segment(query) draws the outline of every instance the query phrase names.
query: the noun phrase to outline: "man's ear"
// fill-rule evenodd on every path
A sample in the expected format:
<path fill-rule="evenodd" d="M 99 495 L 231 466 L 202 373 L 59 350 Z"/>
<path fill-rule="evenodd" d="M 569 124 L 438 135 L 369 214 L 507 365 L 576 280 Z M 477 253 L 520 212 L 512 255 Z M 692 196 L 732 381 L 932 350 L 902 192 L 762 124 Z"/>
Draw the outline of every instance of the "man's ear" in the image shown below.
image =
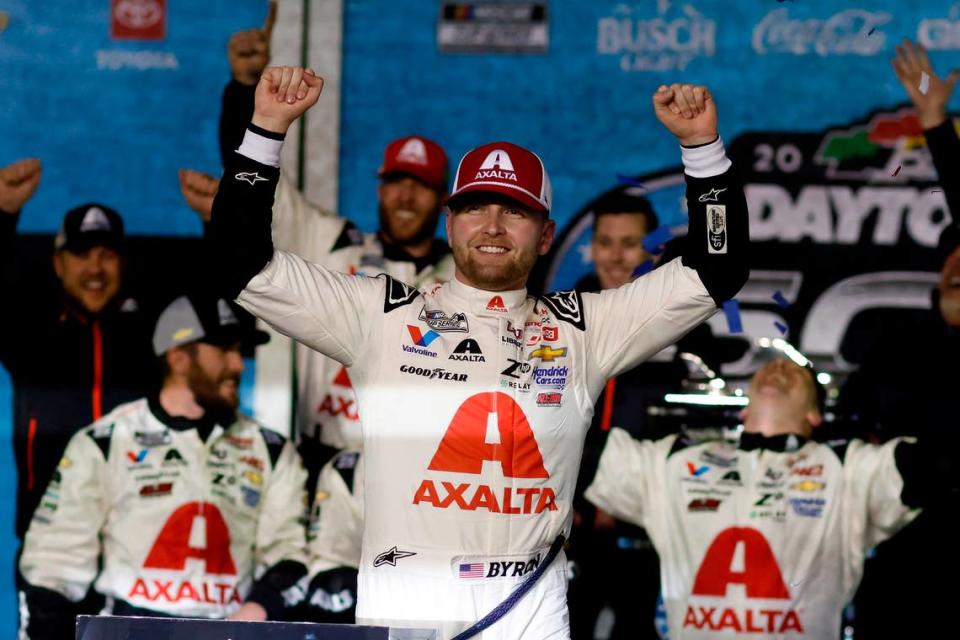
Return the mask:
<path fill-rule="evenodd" d="M 556 222 L 549 218 L 545 223 L 541 236 L 541 243 L 539 249 L 539 255 L 546 255 L 549 251 L 552 245 L 556 232 Z"/>
<path fill-rule="evenodd" d="M 742 409 L 739 415 L 741 422 L 746 422 L 750 413 L 750 407 L 748 406 L 743 409 Z"/>
<path fill-rule="evenodd" d="M 53 254 L 52 259 L 52 265 L 54 269 L 56 275 L 58 279 L 63 280 L 63 273 L 64 269 L 63 264 L 63 260 L 61 252 L 58 251 Z"/>
<path fill-rule="evenodd" d="M 820 409 L 810 409 L 806 414 L 806 418 L 811 427 L 815 428 L 820 426 L 823 422 L 823 418 L 819 410 Z"/>
<path fill-rule="evenodd" d="M 190 356 L 185 350 L 177 347 L 173 347 L 166 352 L 165 356 L 169 371 L 174 374 L 184 375 L 189 370 L 190 362 Z"/>

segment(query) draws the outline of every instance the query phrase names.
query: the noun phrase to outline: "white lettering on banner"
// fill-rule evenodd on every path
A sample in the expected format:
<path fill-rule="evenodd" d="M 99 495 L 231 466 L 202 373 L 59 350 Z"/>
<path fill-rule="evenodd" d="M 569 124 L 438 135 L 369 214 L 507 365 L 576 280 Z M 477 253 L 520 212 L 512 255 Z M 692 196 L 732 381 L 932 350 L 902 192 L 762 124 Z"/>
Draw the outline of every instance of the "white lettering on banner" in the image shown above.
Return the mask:
<path fill-rule="evenodd" d="M 876 245 L 896 245 L 904 233 L 918 245 L 935 248 L 941 231 L 949 222 L 949 214 L 943 193 L 908 186 L 898 187 L 867 186 L 863 187 L 811 185 L 802 187 L 795 199 L 783 186 L 769 184 L 748 184 L 745 189 L 750 216 L 751 240 L 755 242 L 771 241 L 798 242 L 807 238 L 818 244 L 839 244 L 852 245 L 861 242 L 867 220 L 876 219 L 871 240 Z"/>
<path fill-rule="evenodd" d="M 938 281 L 938 273 L 911 271 L 891 271 L 858 274 L 839 281 L 824 291 L 810 307 L 803 324 L 799 347 L 802 352 L 815 358 L 820 369 L 838 372 L 850 372 L 856 367 L 842 357 L 840 348 L 855 317 L 866 310 L 886 308 L 909 308 L 924 309 L 930 307 L 930 291 Z M 758 352 L 756 338 L 769 336 L 774 320 L 787 324 L 781 316 L 766 310 L 742 308 L 740 313 L 743 330 L 742 334 L 732 335 L 722 314 L 711 318 L 707 321 L 715 336 L 744 341 L 744 355 L 736 361 L 722 364 L 721 371 L 724 376 L 737 377 L 749 377 L 768 361 Z M 754 272 L 737 298 L 757 302 L 768 289 L 759 278 L 760 292 L 754 292 L 755 279 Z M 792 277 L 798 272 L 782 272 Z M 768 276 L 776 272 L 764 271 Z"/>
<path fill-rule="evenodd" d="M 916 40 L 929 50 L 955 50 L 960 49 L 960 3 L 955 3 L 951 7 L 947 18 L 927 18 L 920 21 L 917 28 Z"/>
<path fill-rule="evenodd" d="M 666 15 L 670 10 L 669 3 L 658 2 L 658 16 L 653 18 L 635 18 L 633 12 L 642 10 L 640 6 L 633 8 L 627 5 L 618 5 L 614 11 L 620 15 L 600 18 L 597 24 L 597 54 L 620 56 L 620 66 L 623 71 L 654 71 L 683 70 L 696 57 L 713 57 L 716 46 L 716 21 L 706 18 L 690 4 L 684 4 L 681 8 L 681 15 L 670 17 Z"/>
<path fill-rule="evenodd" d="M 872 12 L 861 9 L 850 9 L 839 12 L 825 19 L 790 19 L 788 8 L 779 8 L 769 13 L 753 28 L 752 47 L 758 54 L 781 53 L 796 55 L 806 55 L 813 52 L 820 56 L 837 55 L 854 55 L 869 56 L 879 54 L 885 49 L 886 37 L 878 28 L 892 20 L 891 14 L 882 11 Z"/>
<path fill-rule="evenodd" d="M 121 69 L 148 70 L 154 69 L 161 70 L 179 70 L 179 63 L 175 54 L 171 52 L 157 51 L 97 50 L 96 54 L 97 66 L 98 70 L 106 70 L 115 71 Z"/>

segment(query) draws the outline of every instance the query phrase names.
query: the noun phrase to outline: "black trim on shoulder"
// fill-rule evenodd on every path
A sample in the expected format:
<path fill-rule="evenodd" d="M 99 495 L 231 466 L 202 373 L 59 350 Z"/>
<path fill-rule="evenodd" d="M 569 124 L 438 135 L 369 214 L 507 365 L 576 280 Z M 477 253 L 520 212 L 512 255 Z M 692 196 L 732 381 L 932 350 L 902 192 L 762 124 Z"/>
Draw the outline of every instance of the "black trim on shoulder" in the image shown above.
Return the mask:
<path fill-rule="evenodd" d="M 585 331 L 585 319 L 583 313 L 583 302 L 580 292 L 572 290 L 554 292 L 542 295 L 540 299 L 558 318 L 572 325 L 581 331 Z"/>
<path fill-rule="evenodd" d="M 684 450 L 703 443 L 705 441 L 698 441 L 691 438 L 682 433 L 679 433 L 673 443 L 667 455 L 667 459 Z"/>
<path fill-rule="evenodd" d="M 264 137 L 275 140 L 282 141 L 285 139 L 285 134 L 270 131 L 260 127 L 250 122 L 247 127 L 251 132 Z"/>
<path fill-rule="evenodd" d="M 286 442 L 286 438 L 272 430 L 265 427 L 258 427 L 267 448 L 271 462 L 271 468 L 275 468 L 284 446 Z"/>
<path fill-rule="evenodd" d="M 386 278 L 386 283 L 384 305 L 384 313 L 388 313 L 394 310 L 412 303 L 419 295 L 418 290 L 386 274 L 381 274 L 376 277 L 382 277 Z"/>
<path fill-rule="evenodd" d="M 354 491 L 354 484 L 356 467 L 358 462 L 360 453 L 355 451 L 347 451 L 339 453 L 331 462 L 334 468 L 341 476 L 351 495 Z"/>
<path fill-rule="evenodd" d="M 98 447 L 101 451 L 106 462 L 109 458 L 110 445 L 114 429 L 114 422 L 107 425 L 94 425 L 88 428 L 87 434 Z"/>
<path fill-rule="evenodd" d="M 349 220 L 344 220 L 344 225 L 339 235 L 330 250 L 334 251 L 351 246 L 359 246 L 363 244 L 363 236 L 361 231 Z"/>
<path fill-rule="evenodd" d="M 841 463 L 846 463 L 845 459 L 851 440 L 844 438 L 842 439 L 835 439 L 826 441 L 822 443 L 833 451 Z"/>

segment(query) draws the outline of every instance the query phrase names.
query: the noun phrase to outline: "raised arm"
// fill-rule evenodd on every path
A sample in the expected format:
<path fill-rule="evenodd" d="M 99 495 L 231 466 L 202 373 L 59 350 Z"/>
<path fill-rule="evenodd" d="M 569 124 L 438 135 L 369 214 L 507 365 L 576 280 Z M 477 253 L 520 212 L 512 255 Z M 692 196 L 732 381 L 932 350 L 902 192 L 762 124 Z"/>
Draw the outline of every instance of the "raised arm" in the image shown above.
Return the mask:
<path fill-rule="evenodd" d="M 706 87 L 691 85 L 660 86 L 652 98 L 657 119 L 679 140 L 687 185 L 688 231 L 681 244 L 682 256 L 620 288 L 583 296 L 587 322 L 596 325 L 588 334 L 595 363 L 603 380 L 633 367 L 675 341 L 716 312 L 717 308 L 736 294 L 746 281 L 749 273 L 749 235 L 747 206 L 742 186 L 733 169 L 718 134 L 716 105 Z"/>
<path fill-rule="evenodd" d="M 960 141 L 952 120 L 947 113 L 947 105 L 960 75 L 960 71 L 952 70 L 945 79 L 937 75 L 933 69 L 924 46 L 906 40 L 897 47 L 897 55 L 891 62 L 897 76 L 914 105 L 932 156 L 947 203 L 955 222 L 960 214 Z"/>
<path fill-rule="evenodd" d="M 258 85 L 256 111 L 243 143 L 228 165 L 213 204 L 213 213 L 208 237 L 214 257 L 215 274 L 225 294 L 236 298 L 241 305 L 282 333 L 348 366 L 352 365 L 365 344 L 366 333 L 378 316 L 371 311 L 386 299 L 387 281 L 336 273 L 291 254 L 274 250 L 271 231 L 272 205 L 279 172 L 279 155 L 283 136 L 292 122 L 317 101 L 323 81 L 310 71 L 299 68 L 278 67 L 265 70 Z"/>

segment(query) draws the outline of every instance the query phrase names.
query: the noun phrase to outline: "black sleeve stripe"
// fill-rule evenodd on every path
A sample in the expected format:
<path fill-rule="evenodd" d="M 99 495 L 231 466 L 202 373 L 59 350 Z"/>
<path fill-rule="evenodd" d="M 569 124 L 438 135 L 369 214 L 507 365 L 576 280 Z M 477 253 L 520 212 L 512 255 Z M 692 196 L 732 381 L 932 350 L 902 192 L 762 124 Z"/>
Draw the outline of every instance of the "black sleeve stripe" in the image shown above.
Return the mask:
<path fill-rule="evenodd" d="M 87 435 L 91 438 L 101 451 L 105 461 L 109 461 L 109 452 L 114 428 L 114 424 L 110 424 L 105 430 L 102 428 L 92 428 L 87 431 Z"/>

